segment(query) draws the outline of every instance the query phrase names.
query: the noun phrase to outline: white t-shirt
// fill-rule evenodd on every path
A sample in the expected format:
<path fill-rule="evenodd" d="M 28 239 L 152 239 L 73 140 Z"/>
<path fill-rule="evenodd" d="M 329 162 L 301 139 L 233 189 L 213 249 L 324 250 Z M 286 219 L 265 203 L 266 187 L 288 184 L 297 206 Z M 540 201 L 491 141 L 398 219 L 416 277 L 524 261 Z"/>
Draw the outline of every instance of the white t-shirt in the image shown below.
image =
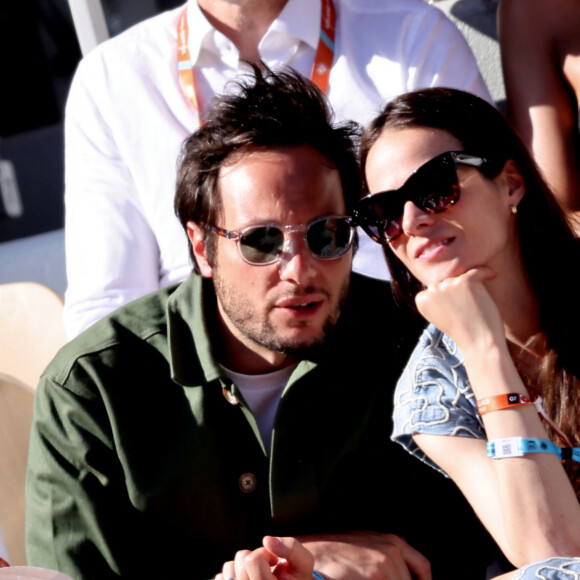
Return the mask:
<path fill-rule="evenodd" d="M 267 374 L 251 375 L 238 373 L 219 365 L 225 373 L 239 389 L 256 420 L 266 450 L 270 450 L 272 434 L 278 405 L 284 389 L 292 373 L 296 367 L 297 363 Z"/>
<path fill-rule="evenodd" d="M 177 156 L 183 140 L 198 127 L 198 118 L 182 95 L 177 81 L 176 26 L 182 7 L 147 20 L 96 47 L 80 63 L 70 91 L 65 118 L 65 234 L 68 287 L 65 298 L 65 323 L 70 338 L 119 306 L 149 292 L 187 277 L 191 271 L 187 239 L 173 210 Z M 337 12 L 334 60 L 329 81 L 328 96 L 338 120 L 352 119 L 366 125 L 393 96 L 425 86 L 449 86 L 464 89 L 491 100 L 472 53 L 459 29 L 438 9 L 420 0 L 334 0 Z M 272 70 L 288 65 L 309 76 L 319 38 L 321 0 L 290 0 L 262 39 L 260 46 L 261 57 Z M 210 26 L 194 0 L 188 4 L 189 46 L 202 103 L 208 104 L 214 94 L 223 92 L 226 82 L 246 70 L 233 43 Z M 360 249 L 354 260 L 354 270 L 374 277 L 389 278 L 381 248 L 362 233 Z"/>

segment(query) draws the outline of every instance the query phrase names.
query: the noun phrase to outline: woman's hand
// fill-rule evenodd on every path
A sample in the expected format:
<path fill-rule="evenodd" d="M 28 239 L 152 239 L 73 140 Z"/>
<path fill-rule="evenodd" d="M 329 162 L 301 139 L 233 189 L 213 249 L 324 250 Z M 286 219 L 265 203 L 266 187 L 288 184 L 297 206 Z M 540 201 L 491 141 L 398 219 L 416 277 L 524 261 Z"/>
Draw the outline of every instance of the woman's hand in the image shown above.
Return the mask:
<path fill-rule="evenodd" d="M 215 580 L 311 580 L 316 555 L 317 568 L 327 580 L 361 580 L 371 578 L 386 580 L 411 580 L 412 576 L 418 580 L 432 580 L 430 562 L 425 557 L 396 535 L 369 531 L 354 531 L 354 532 L 334 534 L 317 534 L 295 538 L 277 538 L 266 536 L 263 540 L 263 547 L 253 551 L 245 550 L 237 552 L 233 561 L 226 562 Z"/>
<path fill-rule="evenodd" d="M 246 550 L 238 551 L 233 560 L 225 563 L 220 574 L 215 575 L 215 580 L 226 580 L 230 579 L 241 580 L 312 580 L 312 574 L 314 566 L 314 556 L 297 540 L 290 537 L 281 538 L 266 536 L 263 540 L 263 547 L 252 551 Z"/>
<path fill-rule="evenodd" d="M 416 304 L 419 311 L 426 319 L 450 337 L 463 350 L 487 340 L 486 347 L 490 341 L 504 340 L 504 327 L 498 308 L 486 288 L 484 283 L 496 277 L 495 272 L 487 267 L 476 267 L 459 276 L 447 279 L 430 285 L 416 296 Z"/>
<path fill-rule="evenodd" d="M 550 557 L 563 553 L 577 555 L 579 548 L 580 528 L 579 505 L 569 480 L 556 454 L 536 453 L 496 460 L 488 458 L 484 441 L 462 437 L 416 434 L 415 441 L 432 460 L 445 470 L 460 488 L 510 561 L 518 568 L 538 559 Z M 526 388 L 509 353 L 502 316 L 488 289 L 494 284 L 495 273 L 490 268 L 479 267 L 432 285 L 416 296 L 417 307 L 423 316 L 451 338 L 461 351 L 469 382 L 476 400 L 511 393 L 527 394 Z M 482 420 L 488 440 L 516 437 L 545 439 L 546 431 L 535 409 L 530 404 L 483 414 Z M 506 310 L 502 312 L 508 319 L 508 327 L 510 312 Z"/>

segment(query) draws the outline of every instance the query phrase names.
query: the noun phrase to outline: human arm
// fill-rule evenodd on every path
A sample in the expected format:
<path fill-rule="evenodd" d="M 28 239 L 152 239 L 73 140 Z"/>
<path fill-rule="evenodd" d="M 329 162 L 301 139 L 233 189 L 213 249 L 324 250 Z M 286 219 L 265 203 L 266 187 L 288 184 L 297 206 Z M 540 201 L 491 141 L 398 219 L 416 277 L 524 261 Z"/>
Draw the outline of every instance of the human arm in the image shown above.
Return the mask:
<path fill-rule="evenodd" d="M 578 122 L 580 87 L 580 36 L 577 31 L 580 20 L 580 5 L 573 0 L 558 0 L 548 3 L 543 0 L 502 0 L 498 9 L 498 30 L 500 41 L 509 116 L 530 149 L 563 207 L 572 211 L 580 211 L 580 136 Z"/>
<path fill-rule="evenodd" d="M 103 409 L 99 402 L 85 390 L 82 396 L 66 389 L 56 382 L 44 377 L 35 394 L 35 407 L 30 441 L 26 493 L 26 531 L 27 559 L 29 564 L 61 571 L 78 580 L 109 579 L 118 578 L 121 568 L 138 570 L 143 559 L 141 549 L 147 552 L 143 526 L 136 525 L 135 516 L 125 495 L 120 491 L 123 487 L 122 475 L 112 459 L 114 446 L 103 426 Z"/>
<path fill-rule="evenodd" d="M 91 55 L 90 59 L 81 63 L 70 90 L 65 117 L 65 246 L 68 287 L 65 298 L 65 321 L 68 337 L 72 338 L 93 323 L 121 305 L 159 287 L 159 252 L 154 235 L 143 212 L 134 177 L 119 146 L 119 114 L 112 99 L 107 93 L 109 86 L 98 55 Z"/>
<path fill-rule="evenodd" d="M 485 441 L 459 437 L 421 434 L 414 436 L 415 441 L 431 459 L 447 472 L 460 488 L 513 565 L 521 566 L 537 559 L 565 553 L 573 555 L 580 552 L 580 506 L 557 456 L 543 453 L 528 454 L 523 457 L 495 460 L 486 457 Z M 461 351 L 471 386 L 477 399 L 504 393 L 527 393 L 512 360 L 505 339 L 502 317 L 484 284 L 494 276 L 489 269 L 480 268 L 431 286 L 417 296 L 417 306 L 425 317 L 452 338 Z M 488 440 L 515 436 L 546 439 L 546 432 L 533 406 L 528 405 L 482 415 Z"/>
<path fill-rule="evenodd" d="M 330 580 L 345 580 L 359 578 L 381 578 L 394 580 L 410 578 L 412 572 L 417 580 L 431 580 L 431 570 L 429 561 L 402 538 L 393 534 L 368 531 L 356 531 L 348 533 L 340 534 L 302 536 L 298 538 L 315 557 L 315 568 Z"/>
<path fill-rule="evenodd" d="M 313 567 L 327 580 L 350 580 L 374 578 L 388 580 L 431 580 L 431 574 L 429 561 L 398 536 L 374 532 L 359 531 L 350 533 L 301 536 L 297 539 L 283 538 L 281 545 L 274 539 L 267 536 L 264 540 L 264 547 L 253 551 L 242 551 L 237 553 L 234 560 L 224 564 L 222 574 L 216 576 L 216 580 L 223 580 L 231 577 L 237 580 L 270 580 L 274 578 L 285 580 L 311 580 Z M 288 558 L 288 563 L 279 568 L 270 569 L 279 564 L 279 558 Z"/>

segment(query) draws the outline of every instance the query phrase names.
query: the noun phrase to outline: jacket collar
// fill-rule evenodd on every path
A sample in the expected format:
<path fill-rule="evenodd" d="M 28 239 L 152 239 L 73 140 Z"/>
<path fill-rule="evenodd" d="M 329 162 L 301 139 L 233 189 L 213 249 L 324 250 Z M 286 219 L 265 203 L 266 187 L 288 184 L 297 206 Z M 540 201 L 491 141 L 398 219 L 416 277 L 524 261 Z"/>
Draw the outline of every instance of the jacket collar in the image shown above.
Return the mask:
<path fill-rule="evenodd" d="M 170 297 L 167 304 L 167 314 L 169 357 L 172 379 L 185 386 L 198 386 L 219 379 L 222 375 L 214 354 L 215 341 L 219 339 L 215 295 L 212 282 L 194 273 L 180 285 Z"/>

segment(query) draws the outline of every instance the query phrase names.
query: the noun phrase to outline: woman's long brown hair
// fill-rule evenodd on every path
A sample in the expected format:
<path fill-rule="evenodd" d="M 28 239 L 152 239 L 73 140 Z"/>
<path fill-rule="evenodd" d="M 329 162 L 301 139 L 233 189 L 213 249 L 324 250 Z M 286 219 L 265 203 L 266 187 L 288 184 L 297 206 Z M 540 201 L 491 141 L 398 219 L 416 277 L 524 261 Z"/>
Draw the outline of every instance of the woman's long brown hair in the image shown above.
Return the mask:
<path fill-rule="evenodd" d="M 547 346 L 531 389 L 543 397 L 545 410 L 576 447 L 580 445 L 580 317 L 578 280 L 580 276 L 580 243 L 524 144 L 503 114 L 484 100 L 467 92 L 445 88 L 430 88 L 401 95 L 390 102 L 362 135 L 360 153 L 363 172 L 369 150 L 385 129 L 401 129 L 419 127 L 442 129 L 460 140 L 466 152 L 484 157 L 494 162 L 486 175 L 493 178 L 510 158 L 516 163 L 526 185 L 526 193 L 517 208 L 518 231 L 523 262 L 540 304 L 542 333 Z M 384 249 L 393 279 L 392 287 L 397 301 L 415 309 L 415 296 L 422 288 L 421 284 L 396 257 L 387 244 Z M 580 499 L 580 466 L 570 461 L 565 466 Z M 520 367 L 517 355 L 514 362 Z"/>

